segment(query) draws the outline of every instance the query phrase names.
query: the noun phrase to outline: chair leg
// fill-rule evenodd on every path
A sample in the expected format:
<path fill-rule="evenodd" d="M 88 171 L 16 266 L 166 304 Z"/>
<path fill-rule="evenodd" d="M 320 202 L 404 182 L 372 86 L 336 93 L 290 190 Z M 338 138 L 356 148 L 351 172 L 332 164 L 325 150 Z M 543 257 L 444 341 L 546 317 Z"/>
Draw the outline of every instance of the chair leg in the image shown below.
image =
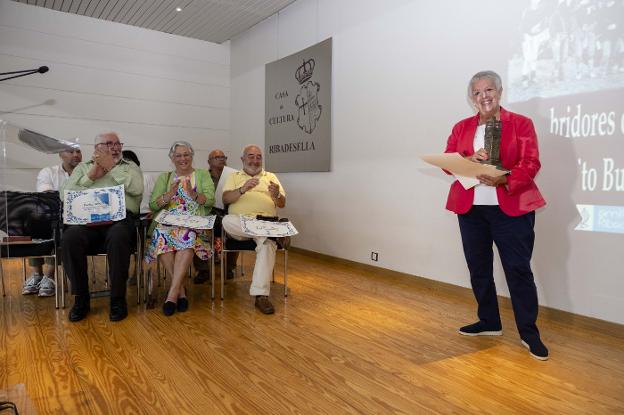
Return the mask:
<path fill-rule="evenodd" d="M 143 297 L 144 303 L 147 303 L 148 290 L 147 281 L 147 277 L 148 267 L 147 265 L 144 267 L 142 267 L 142 273 L 141 273 L 143 292 Z"/>
<path fill-rule="evenodd" d="M 66 306 L 66 302 L 65 299 L 66 289 L 65 284 L 67 280 L 66 273 L 64 268 L 63 266 L 63 271 L 61 275 L 59 275 L 60 280 L 61 284 L 61 303 L 63 310 Z"/>
<path fill-rule="evenodd" d="M 211 234 L 211 257 L 210 261 L 211 261 L 210 267 L 211 281 L 211 300 L 214 301 L 215 295 L 215 257 L 216 251 L 214 247 L 214 232 L 212 229 Z"/>
<path fill-rule="evenodd" d="M 139 231 L 137 227 L 136 235 L 136 239 L 137 245 L 136 243 L 135 260 L 135 276 L 137 287 L 137 305 L 140 305 L 141 301 L 141 294 L 142 272 L 143 256 L 141 239 Z"/>
<path fill-rule="evenodd" d="M 92 280 L 92 285 L 95 286 L 96 282 L 96 276 L 95 261 L 93 256 L 90 257 L 91 261 Z"/>
<path fill-rule="evenodd" d="M 23 280 L 25 283 L 26 279 L 26 257 L 22 258 L 22 268 Z"/>
<path fill-rule="evenodd" d="M 58 292 L 59 286 L 58 282 L 59 278 L 58 267 L 58 263 L 57 258 L 55 253 L 54 260 L 54 271 L 56 280 L 57 280 L 55 284 L 55 308 L 59 310 L 59 297 Z"/>
<path fill-rule="evenodd" d="M 284 250 L 284 297 L 288 297 L 288 250 Z"/>
<path fill-rule="evenodd" d="M 222 248 L 221 255 L 220 274 L 221 288 L 221 294 L 220 292 L 221 301 L 223 301 L 224 297 L 224 278 L 226 270 L 225 271 L 226 267 L 225 265 L 227 258 L 227 253 L 225 250 L 225 245 L 224 243 Z M 214 281 L 213 283 L 213 288 L 214 286 Z"/>
<path fill-rule="evenodd" d="M 239 255 L 240 257 L 240 274 L 243 278 L 245 274 L 244 269 L 244 252 L 242 251 L 241 250 Z"/>
<path fill-rule="evenodd" d="M 108 257 L 106 254 L 105 259 L 105 286 L 108 291 L 109 288 L 109 268 Z"/>
<path fill-rule="evenodd" d="M 2 260 L 0 257 L 0 278 L 2 290 L 2 296 L 5 297 L 6 295 L 4 277 L 4 273 L 2 265 Z"/>
<path fill-rule="evenodd" d="M 141 270 L 142 262 L 139 255 L 138 251 L 135 255 L 135 278 L 137 286 L 137 305 L 141 305 L 141 277 L 142 275 Z"/>

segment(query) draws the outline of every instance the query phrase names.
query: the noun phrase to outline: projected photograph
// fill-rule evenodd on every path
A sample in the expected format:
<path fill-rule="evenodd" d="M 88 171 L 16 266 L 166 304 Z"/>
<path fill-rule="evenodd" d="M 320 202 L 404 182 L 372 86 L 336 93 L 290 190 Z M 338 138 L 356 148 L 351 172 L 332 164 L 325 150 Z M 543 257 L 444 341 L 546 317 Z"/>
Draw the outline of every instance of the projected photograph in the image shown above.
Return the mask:
<path fill-rule="evenodd" d="M 522 14 L 517 40 L 513 46 L 514 53 L 509 61 L 507 93 L 509 102 L 519 102 L 538 97 L 545 98 L 624 87 L 624 33 L 622 21 L 624 14 L 624 0 L 532 0 Z"/>

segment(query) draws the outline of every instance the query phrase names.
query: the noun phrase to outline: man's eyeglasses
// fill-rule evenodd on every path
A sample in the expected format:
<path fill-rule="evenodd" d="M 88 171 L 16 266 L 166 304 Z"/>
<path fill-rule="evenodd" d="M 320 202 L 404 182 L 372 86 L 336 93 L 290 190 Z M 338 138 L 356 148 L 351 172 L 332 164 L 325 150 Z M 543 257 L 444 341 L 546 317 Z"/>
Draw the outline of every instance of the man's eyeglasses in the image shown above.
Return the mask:
<path fill-rule="evenodd" d="M 214 156 L 216 157 L 211 157 L 210 160 L 225 161 L 227 160 L 227 156 Z"/>
<path fill-rule="evenodd" d="M 97 143 L 96 146 L 99 145 L 104 145 L 108 147 L 109 149 L 112 148 L 122 148 L 124 144 L 125 143 L 119 142 L 100 142 L 102 143 Z"/>

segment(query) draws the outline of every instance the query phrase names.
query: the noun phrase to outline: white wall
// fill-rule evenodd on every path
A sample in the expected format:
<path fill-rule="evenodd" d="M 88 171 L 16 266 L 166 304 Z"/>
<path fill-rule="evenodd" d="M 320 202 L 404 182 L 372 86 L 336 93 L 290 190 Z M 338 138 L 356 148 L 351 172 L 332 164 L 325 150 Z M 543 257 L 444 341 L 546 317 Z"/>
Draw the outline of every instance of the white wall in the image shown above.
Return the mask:
<path fill-rule="evenodd" d="M 44 75 L 37 74 L 0 83 L 0 118 L 57 138 L 70 139 L 78 137 L 83 145 L 83 158 L 91 157 L 93 139 L 98 132 L 117 131 L 128 148 L 138 153 L 144 171 L 156 172 L 170 169 L 171 165 L 166 153 L 172 141 L 183 139 L 191 142 L 196 150 L 195 166 L 206 167 L 207 153 L 216 147 L 229 151 L 230 107 L 230 77 L 229 44 L 220 45 L 66 13 L 4 0 L 0 0 L 0 73 L 49 65 L 50 71 Z M 34 190 L 36 174 L 41 167 L 59 163 L 58 155 L 44 155 L 21 145 L 8 144 L 4 187 Z"/>
<path fill-rule="evenodd" d="M 444 209 L 450 178 L 418 161 L 418 154 L 442 152 L 453 123 L 473 113 L 465 97 L 468 78 L 478 70 L 493 69 L 505 77 L 510 46 L 518 36 L 519 15 L 528 2 L 505 2 L 486 0 L 479 3 L 460 1 L 300 0 L 231 41 L 231 72 L 232 112 L 231 147 L 233 151 L 250 142 L 264 143 L 264 65 L 333 36 L 333 107 L 332 168 L 330 173 L 281 173 L 280 178 L 288 194 L 288 206 L 284 214 L 293 219 L 301 234 L 292 242 L 295 246 L 326 254 L 463 286 L 469 286 L 468 274 L 463 256 L 456 216 Z M 567 238 L 572 224 L 555 220 L 558 213 L 548 207 L 537 213 L 534 271 L 541 304 L 552 307 L 624 324 L 624 284 L 622 274 L 591 266 L 593 258 L 583 258 L 584 272 L 575 272 L 572 261 L 579 253 L 575 249 L 557 250 L 556 245 L 569 245 Z M 521 112 L 540 119 L 547 109 L 528 102 Z M 501 268 L 496 262 L 496 280 L 500 293 L 508 295 Z M 536 178 L 539 186 L 545 173 L 556 177 L 556 167 L 551 164 Z M 551 186 L 542 189 L 547 200 L 552 201 L 558 188 Z M 370 251 L 380 252 L 379 263 L 370 262 Z M 545 158 L 556 162 L 556 155 L 546 153 Z M 592 268 L 596 271 L 590 284 L 588 278 Z M 604 260 L 621 261 L 619 255 Z"/>

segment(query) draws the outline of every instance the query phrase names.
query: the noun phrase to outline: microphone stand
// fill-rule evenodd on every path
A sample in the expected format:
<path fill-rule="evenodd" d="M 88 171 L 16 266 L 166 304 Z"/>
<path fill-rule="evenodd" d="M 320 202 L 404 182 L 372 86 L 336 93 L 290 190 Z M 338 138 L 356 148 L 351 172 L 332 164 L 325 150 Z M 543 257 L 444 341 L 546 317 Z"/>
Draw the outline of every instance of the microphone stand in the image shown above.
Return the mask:
<path fill-rule="evenodd" d="M 3 76 L 17 74 L 19 75 L 16 75 L 0 79 L 0 82 L 3 81 L 12 79 L 37 73 L 43 73 L 47 72 L 48 68 L 46 67 L 40 67 L 40 68 L 28 70 L 15 71 L 9 72 L 0 73 L 0 76 Z M 46 69 L 42 71 L 42 68 Z"/>

